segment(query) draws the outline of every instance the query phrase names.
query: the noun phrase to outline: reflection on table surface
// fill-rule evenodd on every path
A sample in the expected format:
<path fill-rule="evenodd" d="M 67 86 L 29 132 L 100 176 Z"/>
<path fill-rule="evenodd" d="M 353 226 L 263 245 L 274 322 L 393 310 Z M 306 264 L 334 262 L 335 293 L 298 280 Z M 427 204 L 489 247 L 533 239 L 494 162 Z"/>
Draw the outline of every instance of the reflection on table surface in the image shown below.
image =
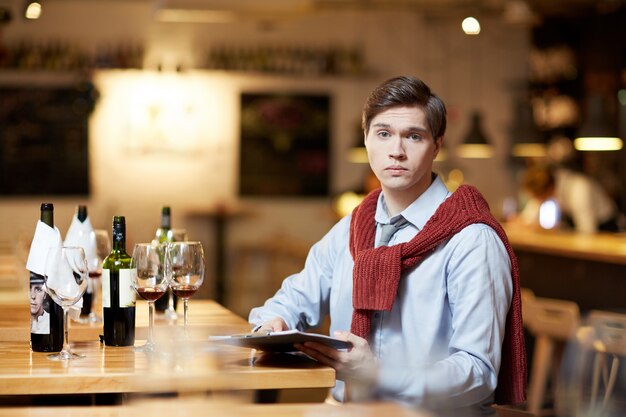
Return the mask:
<path fill-rule="evenodd" d="M 397 404 L 385 403 L 354 403 L 342 405 L 333 405 L 321 403 L 281 404 L 253 404 L 221 403 L 205 400 L 174 399 L 169 401 L 163 400 L 147 401 L 119 406 L 85 406 L 63 407 L 22 407 L 0 408 L 0 414 L 15 417 L 55 417 L 59 416 L 70 417 L 135 417 L 139 415 L 165 415 L 169 417 L 205 417 L 210 415 L 224 417 L 242 417 L 246 416 L 263 417 L 375 417 L 383 416 L 404 417 L 431 417 L 432 415 L 422 411 L 409 409 Z"/>

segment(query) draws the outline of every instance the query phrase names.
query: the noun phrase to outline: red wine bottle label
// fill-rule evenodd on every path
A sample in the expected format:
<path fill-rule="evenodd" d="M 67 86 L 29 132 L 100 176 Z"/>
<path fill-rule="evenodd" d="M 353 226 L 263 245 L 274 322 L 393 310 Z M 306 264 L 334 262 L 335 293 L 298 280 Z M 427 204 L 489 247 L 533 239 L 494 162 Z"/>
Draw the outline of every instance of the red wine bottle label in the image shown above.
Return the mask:
<path fill-rule="evenodd" d="M 44 276 L 30 272 L 30 293 L 31 333 L 38 334 L 50 334 L 50 305 L 53 301 L 49 297 L 44 288 Z"/>
<path fill-rule="evenodd" d="M 108 269 L 103 269 L 101 278 L 102 282 L 102 299 L 103 307 L 107 308 L 112 307 L 134 307 L 136 300 L 136 293 L 132 285 L 132 278 L 133 274 L 136 274 L 136 269 L 121 269 L 118 271 L 112 271 Z"/>
<path fill-rule="evenodd" d="M 132 277 L 137 273 L 136 269 L 120 269 L 119 272 L 119 281 L 120 285 L 119 290 L 119 307 L 134 307 L 136 302 L 136 293 L 133 287 L 132 282 Z"/>

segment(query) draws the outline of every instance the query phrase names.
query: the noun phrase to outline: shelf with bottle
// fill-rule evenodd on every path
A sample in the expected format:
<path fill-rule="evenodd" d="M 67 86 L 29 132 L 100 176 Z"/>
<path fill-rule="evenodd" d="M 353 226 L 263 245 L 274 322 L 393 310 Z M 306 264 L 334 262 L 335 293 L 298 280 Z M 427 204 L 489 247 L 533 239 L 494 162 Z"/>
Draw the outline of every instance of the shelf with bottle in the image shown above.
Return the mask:
<path fill-rule="evenodd" d="M 93 53 L 81 47 L 76 44 L 58 39 L 54 39 L 43 41 L 34 41 L 24 39 L 6 44 L 0 43 L 0 72 L 33 72 L 42 73 L 49 72 L 53 73 L 74 72 L 79 73 L 101 68 L 134 69 L 141 68 L 143 64 L 143 46 L 135 42 L 123 42 L 100 45 Z"/>
<path fill-rule="evenodd" d="M 216 46 L 211 48 L 206 52 L 204 61 L 201 65 L 201 69 L 249 73 L 295 76 L 358 76 L 368 74 L 368 69 L 361 50 L 356 47 L 335 47 L 329 48 L 305 46 L 280 46 L 256 45 L 251 47 L 239 46 Z"/>

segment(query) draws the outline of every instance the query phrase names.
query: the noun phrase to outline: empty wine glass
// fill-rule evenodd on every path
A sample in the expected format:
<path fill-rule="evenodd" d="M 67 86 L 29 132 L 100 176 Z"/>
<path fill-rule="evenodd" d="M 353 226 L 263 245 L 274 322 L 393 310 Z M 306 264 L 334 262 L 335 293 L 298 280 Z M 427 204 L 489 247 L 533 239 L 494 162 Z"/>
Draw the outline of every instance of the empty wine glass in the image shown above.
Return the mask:
<path fill-rule="evenodd" d="M 131 269 L 137 271 L 132 276 L 132 280 L 133 286 L 139 296 L 148 301 L 149 309 L 149 333 L 147 342 L 142 346 L 136 347 L 134 351 L 149 352 L 154 351 L 155 347 L 153 340 L 154 314 L 154 302 L 165 294 L 168 289 L 170 275 L 166 269 L 165 258 L 165 251 L 166 245 L 162 244 L 145 243 L 135 244 L 131 260 Z"/>
<path fill-rule="evenodd" d="M 175 295 L 184 301 L 184 324 L 185 334 L 187 334 L 188 312 L 188 301 L 197 291 L 200 287 L 204 279 L 204 270 L 205 264 L 203 248 L 201 242 L 173 242 L 167 245 L 166 256 L 167 267 L 172 276 L 170 286 Z"/>
<path fill-rule="evenodd" d="M 46 291 L 54 301 L 62 307 L 64 314 L 64 342 L 62 351 L 56 354 L 49 355 L 48 358 L 52 360 L 66 360 L 82 358 L 85 356 L 71 352 L 68 333 L 69 313 L 69 309 L 79 301 L 83 295 L 87 287 L 88 273 L 88 263 L 83 248 L 79 247 L 51 247 L 47 253 L 44 278 Z"/>

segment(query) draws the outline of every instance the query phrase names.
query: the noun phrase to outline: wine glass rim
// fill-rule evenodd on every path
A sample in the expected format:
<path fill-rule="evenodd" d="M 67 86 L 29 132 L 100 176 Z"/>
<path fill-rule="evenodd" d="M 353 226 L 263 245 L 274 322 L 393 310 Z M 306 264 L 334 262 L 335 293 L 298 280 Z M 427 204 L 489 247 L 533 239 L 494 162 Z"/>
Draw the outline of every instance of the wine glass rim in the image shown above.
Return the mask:
<path fill-rule="evenodd" d="M 63 245 L 59 246 L 51 246 L 50 245 L 49 250 L 54 249 L 80 249 L 84 251 L 84 249 L 82 246 L 72 245 L 69 246 Z"/>
<path fill-rule="evenodd" d="M 178 242 L 173 242 L 167 243 L 170 245 L 197 245 L 203 243 L 199 241 L 176 241 Z"/>

